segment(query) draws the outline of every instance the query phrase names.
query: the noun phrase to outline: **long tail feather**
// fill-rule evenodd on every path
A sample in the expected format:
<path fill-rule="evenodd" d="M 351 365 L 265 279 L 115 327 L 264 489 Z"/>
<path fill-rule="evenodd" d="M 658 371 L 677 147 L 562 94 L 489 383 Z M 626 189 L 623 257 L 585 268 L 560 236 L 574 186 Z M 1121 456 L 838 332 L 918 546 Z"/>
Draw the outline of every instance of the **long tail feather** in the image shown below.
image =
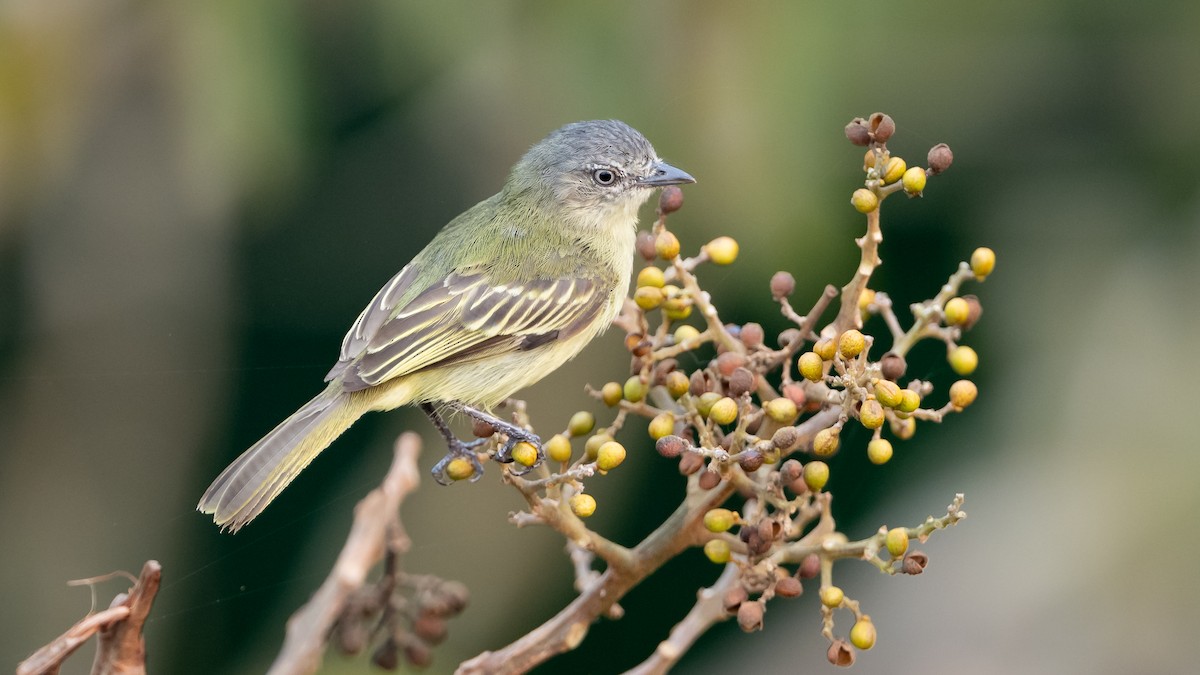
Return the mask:
<path fill-rule="evenodd" d="M 218 476 L 206 491 L 197 507 L 201 512 L 213 515 L 215 524 L 235 532 L 254 518 L 323 450 L 362 415 L 365 410 L 352 404 L 351 395 L 326 391 L 312 399 L 237 458 Z"/>

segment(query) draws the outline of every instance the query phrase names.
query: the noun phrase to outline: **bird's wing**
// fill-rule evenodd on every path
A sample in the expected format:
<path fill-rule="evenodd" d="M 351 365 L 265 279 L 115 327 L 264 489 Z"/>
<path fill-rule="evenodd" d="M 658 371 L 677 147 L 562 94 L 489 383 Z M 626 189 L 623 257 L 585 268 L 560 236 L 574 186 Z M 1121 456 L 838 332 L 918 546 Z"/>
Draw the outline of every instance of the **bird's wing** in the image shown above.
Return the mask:
<path fill-rule="evenodd" d="M 327 381 L 341 375 L 344 389 L 352 392 L 427 368 L 512 352 L 525 351 L 575 334 L 595 321 L 607 305 L 607 292 L 593 280 L 580 278 L 539 279 L 523 282 L 495 283 L 484 273 L 454 273 L 416 294 L 401 307 L 396 306 L 417 276 L 411 264 L 394 277 L 377 295 L 352 326 L 343 343 L 341 358 L 327 377 Z"/>

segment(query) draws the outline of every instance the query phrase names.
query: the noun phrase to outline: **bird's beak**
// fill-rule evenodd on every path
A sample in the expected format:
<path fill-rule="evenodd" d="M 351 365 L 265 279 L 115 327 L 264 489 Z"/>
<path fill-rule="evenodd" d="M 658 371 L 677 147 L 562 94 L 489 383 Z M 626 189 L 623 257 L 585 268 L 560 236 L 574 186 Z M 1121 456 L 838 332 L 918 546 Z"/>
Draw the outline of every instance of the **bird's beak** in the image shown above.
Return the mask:
<path fill-rule="evenodd" d="M 639 184 L 652 187 L 657 187 L 690 183 L 695 183 L 696 181 L 691 175 L 669 164 L 660 160 L 655 163 L 651 174 L 639 180 Z"/>

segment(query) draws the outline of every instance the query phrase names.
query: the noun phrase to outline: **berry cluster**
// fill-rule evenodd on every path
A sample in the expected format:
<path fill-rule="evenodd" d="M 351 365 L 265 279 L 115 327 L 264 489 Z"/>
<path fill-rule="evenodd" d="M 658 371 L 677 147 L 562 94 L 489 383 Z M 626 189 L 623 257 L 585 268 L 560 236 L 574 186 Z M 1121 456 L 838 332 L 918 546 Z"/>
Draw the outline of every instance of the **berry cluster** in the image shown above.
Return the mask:
<path fill-rule="evenodd" d="M 966 281 L 984 281 L 996 266 L 994 251 L 977 248 L 931 299 L 911 305 L 913 320 L 904 329 L 887 294 L 868 285 L 879 259 L 881 204 L 891 194 L 922 197 L 929 179 L 948 169 L 954 156 L 944 143 L 929 150 L 926 168 L 912 167 L 886 147 L 896 128 L 890 116 L 878 113 L 847 125 L 847 139 L 866 148 L 864 184 L 852 193 L 851 205 L 866 217 L 866 233 L 855 240 L 862 254 L 853 276 L 841 289 L 828 285 L 803 316 L 790 304 L 797 285 L 789 272 L 777 272 L 770 280 L 770 293 L 790 325 L 770 341 L 762 323 L 726 324 L 695 273 L 702 264 L 731 265 L 737 260 L 739 244 L 729 236 L 711 240 L 692 257 L 683 257 L 680 239 L 667 228 L 668 217 L 682 207 L 683 193 L 674 187 L 663 190 L 653 230 L 639 234 L 637 248 L 645 263 L 636 276 L 636 288 L 615 323 L 624 331 L 631 362 L 628 376 L 587 391 L 614 411 L 604 427 L 591 412 L 576 412 L 563 431 L 545 442 L 547 461 L 527 477 L 520 472 L 537 463 L 536 447 L 514 449 L 518 471 L 505 470 L 505 479 L 519 489 L 531 508 L 512 517 L 517 524 L 547 524 L 568 537 L 581 591 L 600 594 L 590 611 L 619 617 L 618 597 L 686 546 L 700 546 L 707 558 L 727 570 L 693 610 L 704 619 L 679 625 L 706 626 L 734 615 L 745 631 L 761 630 L 768 601 L 802 594 L 805 580 L 817 579 L 831 663 L 849 666 L 858 650 L 874 646 L 877 632 L 868 615 L 832 581 L 834 561 L 852 558 L 870 561 L 885 573 L 919 574 L 929 560 L 924 553 L 909 550 L 909 543 L 965 518 L 959 494 L 944 514 L 913 527 L 886 527 L 856 542 L 837 530 L 831 511 L 829 459 L 840 451 L 842 430 L 851 423 L 870 431 L 865 453 L 873 464 L 884 465 L 894 454 L 893 442 L 912 439 L 919 422 L 936 422 L 971 405 L 978 394 L 975 384 L 964 378 L 951 383 L 940 397 L 935 382 L 905 377 L 907 355 L 916 343 L 927 338 L 945 342 L 950 369 L 963 378 L 975 371 L 979 355 L 960 340 L 982 315 L 978 297 L 959 294 Z M 628 451 L 614 436 L 638 417 L 647 421 L 646 431 L 661 456 L 675 462 L 687 481 L 687 494 L 677 512 L 636 548 L 624 548 L 591 531 L 582 521 L 597 510 L 597 502 L 586 490 L 588 480 L 620 466 Z M 848 610 L 855 619 L 846 640 L 835 634 L 834 611 Z M 590 570 L 595 555 L 608 563 L 603 577 Z M 522 402 L 515 402 L 514 421 L 529 425 Z M 878 335 L 863 328 L 873 317 L 880 317 Z M 671 634 L 685 649 L 692 636 Z M 876 345 L 881 336 L 889 347 L 882 355 Z M 837 300 L 837 315 L 822 322 Z M 727 503 L 736 497 L 742 503 L 736 511 Z"/>

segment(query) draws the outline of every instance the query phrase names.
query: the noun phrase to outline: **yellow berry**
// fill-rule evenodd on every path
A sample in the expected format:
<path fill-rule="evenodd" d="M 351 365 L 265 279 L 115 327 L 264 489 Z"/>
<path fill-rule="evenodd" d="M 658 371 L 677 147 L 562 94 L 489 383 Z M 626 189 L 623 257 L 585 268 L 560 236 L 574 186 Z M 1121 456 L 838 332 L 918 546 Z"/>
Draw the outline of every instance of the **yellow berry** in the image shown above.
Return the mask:
<path fill-rule="evenodd" d="M 819 460 L 810 462 L 804 465 L 802 472 L 802 476 L 805 483 L 811 492 L 819 492 L 826 484 L 829 478 L 830 472 L 827 464 Z"/>
<path fill-rule="evenodd" d="M 970 266 L 977 279 L 981 281 L 989 275 L 994 270 L 996 259 L 995 253 L 992 249 L 985 247 L 980 247 L 973 252 L 970 259 Z"/>
<path fill-rule="evenodd" d="M 950 402 L 957 408 L 961 409 L 966 407 L 973 403 L 977 396 L 978 391 L 976 385 L 972 382 L 968 380 L 960 380 L 951 385 L 949 392 L 950 396 Z"/>
<path fill-rule="evenodd" d="M 708 417 L 714 404 L 722 398 L 720 394 L 713 392 L 706 392 L 699 397 L 696 401 L 696 408 L 698 413 L 704 417 Z"/>
<path fill-rule="evenodd" d="M 886 162 L 883 178 L 885 184 L 893 183 L 900 179 L 907 172 L 907 166 L 905 161 L 901 157 L 893 156 Z"/>
<path fill-rule="evenodd" d="M 806 352 L 799 357 L 798 362 L 798 367 L 801 375 L 806 379 L 815 382 L 820 381 L 823 377 L 824 367 L 822 358 L 816 352 Z"/>
<path fill-rule="evenodd" d="M 862 425 L 869 429 L 876 429 L 882 426 L 885 420 L 884 410 L 881 404 L 877 400 L 871 399 L 864 401 L 859 411 L 859 419 Z"/>
<path fill-rule="evenodd" d="M 610 407 L 615 406 L 619 403 L 623 396 L 623 388 L 621 384 L 616 382 L 608 382 L 603 387 L 601 391 L 603 402 Z"/>
<path fill-rule="evenodd" d="M 665 385 L 667 390 L 671 397 L 677 399 L 681 396 L 689 391 L 690 383 L 687 375 L 680 371 L 676 370 L 669 372 L 665 379 Z"/>
<path fill-rule="evenodd" d="M 710 532 L 717 533 L 728 531 L 736 522 L 736 516 L 732 511 L 722 508 L 708 510 L 705 515 L 703 521 L 705 526 Z"/>
<path fill-rule="evenodd" d="M 577 411 L 570 419 L 568 425 L 568 431 L 571 436 L 582 436 L 591 432 L 595 426 L 595 418 L 593 414 L 587 411 Z"/>
<path fill-rule="evenodd" d="M 872 648 L 876 641 L 876 630 L 871 620 L 868 617 L 864 616 L 855 623 L 850 632 L 849 637 L 852 644 L 856 647 L 863 650 L 868 650 Z"/>
<path fill-rule="evenodd" d="M 664 412 L 655 416 L 650 422 L 648 426 L 648 432 L 651 438 L 657 441 L 659 439 L 672 434 L 674 432 L 675 418 L 671 412 Z"/>
<path fill-rule="evenodd" d="M 650 311 L 656 309 L 662 305 L 665 300 L 665 296 L 661 288 L 650 286 L 639 286 L 634 293 L 634 300 L 638 307 L 645 311 Z"/>
<path fill-rule="evenodd" d="M 976 369 L 978 365 L 978 355 L 970 346 L 960 345 L 952 350 L 949 355 L 948 360 L 952 368 L 958 375 L 965 376 L 972 374 Z"/>
<path fill-rule="evenodd" d="M 450 461 L 446 467 L 446 475 L 451 479 L 455 481 L 463 480 L 471 477 L 475 471 L 473 463 L 462 457 L 456 457 Z"/>
<path fill-rule="evenodd" d="M 820 589 L 819 594 L 822 604 L 830 608 L 836 608 L 842 604 L 844 597 L 844 592 L 838 586 L 828 586 Z"/>
<path fill-rule="evenodd" d="M 564 434 L 556 434 L 547 441 L 545 445 L 545 451 L 550 459 L 557 462 L 568 462 L 572 455 L 572 448 L 569 440 Z"/>
<path fill-rule="evenodd" d="M 867 446 L 867 455 L 870 462 L 877 465 L 881 465 L 887 463 L 891 458 L 893 454 L 893 446 L 887 439 L 879 438 L 870 441 Z"/>
<path fill-rule="evenodd" d="M 580 518 L 586 518 L 592 515 L 596 509 L 596 501 L 592 496 L 585 493 L 580 493 L 572 496 L 569 503 L 573 513 Z"/>
<path fill-rule="evenodd" d="M 860 188 L 855 190 L 852 196 L 851 202 L 855 209 L 861 213 L 865 214 L 875 211 L 879 205 L 879 201 L 874 192 L 865 188 Z"/>
<path fill-rule="evenodd" d="M 900 404 L 896 406 L 896 410 L 906 413 L 911 413 L 919 408 L 921 400 L 918 393 L 910 389 L 902 389 L 902 399 Z"/>
<path fill-rule="evenodd" d="M 918 195 L 922 193 L 927 181 L 926 171 L 919 167 L 912 167 L 906 170 L 902 179 L 902 185 L 905 192 L 911 195 Z"/>
<path fill-rule="evenodd" d="M 664 230 L 657 237 L 655 241 L 655 249 L 657 253 L 662 259 L 670 261 L 674 259 L 679 255 L 680 249 L 680 243 L 677 237 L 673 233 Z"/>
<path fill-rule="evenodd" d="M 885 537 L 885 544 L 888 551 L 893 559 L 898 559 L 902 557 L 908 549 L 909 539 L 906 528 L 900 527 L 889 529 Z"/>
<path fill-rule="evenodd" d="M 696 327 L 684 324 L 677 327 L 673 335 L 675 344 L 679 344 L 699 337 L 700 332 Z"/>
<path fill-rule="evenodd" d="M 728 265 L 733 263 L 737 258 L 739 251 L 739 246 L 736 240 L 727 236 L 723 236 L 715 239 L 705 245 L 704 249 L 707 253 L 711 261 L 719 265 Z"/>
<path fill-rule="evenodd" d="M 870 306 L 875 301 L 876 293 L 873 289 L 864 288 L 860 294 L 858 301 L 858 306 L 860 311 L 867 312 Z"/>
<path fill-rule="evenodd" d="M 851 329 L 842 334 L 838 342 L 838 349 L 840 353 L 844 358 L 849 359 L 856 357 L 863 352 L 866 346 L 865 336 L 859 330 Z"/>
<path fill-rule="evenodd" d="M 915 435 L 916 425 L 916 420 L 910 417 L 906 417 L 902 419 L 896 419 L 892 425 L 892 432 L 901 440 L 909 440 Z"/>
<path fill-rule="evenodd" d="M 828 428 L 818 431 L 814 438 L 812 451 L 815 456 L 822 457 L 829 457 L 833 455 L 837 452 L 839 445 L 839 434 L 837 430 L 833 428 Z"/>
<path fill-rule="evenodd" d="M 662 288 L 665 284 L 665 277 L 663 271 L 657 267 L 649 266 L 640 270 L 637 277 L 636 287 L 647 287 Z"/>
<path fill-rule="evenodd" d="M 600 447 L 609 442 L 614 440 L 608 433 L 599 433 L 589 437 L 585 444 L 585 453 L 589 461 L 596 461 Z"/>
<path fill-rule="evenodd" d="M 596 462 L 599 469 L 603 471 L 607 471 L 617 467 L 626 459 L 626 451 L 623 445 L 615 441 L 607 441 L 598 448 Z"/>
<path fill-rule="evenodd" d="M 818 355 L 823 361 L 828 361 L 833 359 L 837 351 L 837 340 L 830 337 L 826 337 L 818 340 L 815 344 L 812 351 Z"/>
<path fill-rule="evenodd" d="M 901 404 L 903 397 L 901 388 L 896 383 L 889 380 L 878 380 L 874 382 L 874 393 L 876 398 L 883 406 L 893 408 Z"/>
<path fill-rule="evenodd" d="M 709 418 L 718 424 L 723 425 L 730 424 L 736 419 L 738 412 L 738 406 L 736 401 L 729 397 L 723 397 L 713 403 L 708 414 Z"/>
<path fill-rule="evenodd" d="M 516 444 L 511 451 L 511 455 L 514 461 L 524 466 L 532 466 L 537 463 L 538 459 L 537 448 L 530 443 L 522 441 Z"/>
<path fill-rule="evenodd" d="M 795 421 L 798 415 L 798 409 L 795 403 L 791 399 L 784 397 L 779 397 L 770 401 L 764 406 L 767 417 L 780 424 L 790 424 Z"/>
<path fill-rule="evenodd" d="M 968 303 L 964 298 L 956 297 L 947 301 L 944 310 L 945 321 L 947 325 L 963 325 L 969 320 L 970 308 Z"/>
<path fill-rule="evenodd" d="M 718 564 L 724 564 L 730 561 L 731 551 L 728 543 L 721 539 L 712 539 L 705 543 L 703 550 L 705 554 L 711 562 Z"/>
<path fill-rule="evenodd" d="M 689 299 L 683 296 L 680 296 L 667 299 L 663 306 L 664 315 L 671 321 L 680 321 L 689 317 L 692 311 L 692 305 Z"/>
<path fill-rule="evenodd" d="M 645 387 L 639 376 L 635 375 L 630 377 L 625 383 L 623 387 L 623 397 L 627 400 L 634 403 L 639 402 L 645 397 Z"/>

